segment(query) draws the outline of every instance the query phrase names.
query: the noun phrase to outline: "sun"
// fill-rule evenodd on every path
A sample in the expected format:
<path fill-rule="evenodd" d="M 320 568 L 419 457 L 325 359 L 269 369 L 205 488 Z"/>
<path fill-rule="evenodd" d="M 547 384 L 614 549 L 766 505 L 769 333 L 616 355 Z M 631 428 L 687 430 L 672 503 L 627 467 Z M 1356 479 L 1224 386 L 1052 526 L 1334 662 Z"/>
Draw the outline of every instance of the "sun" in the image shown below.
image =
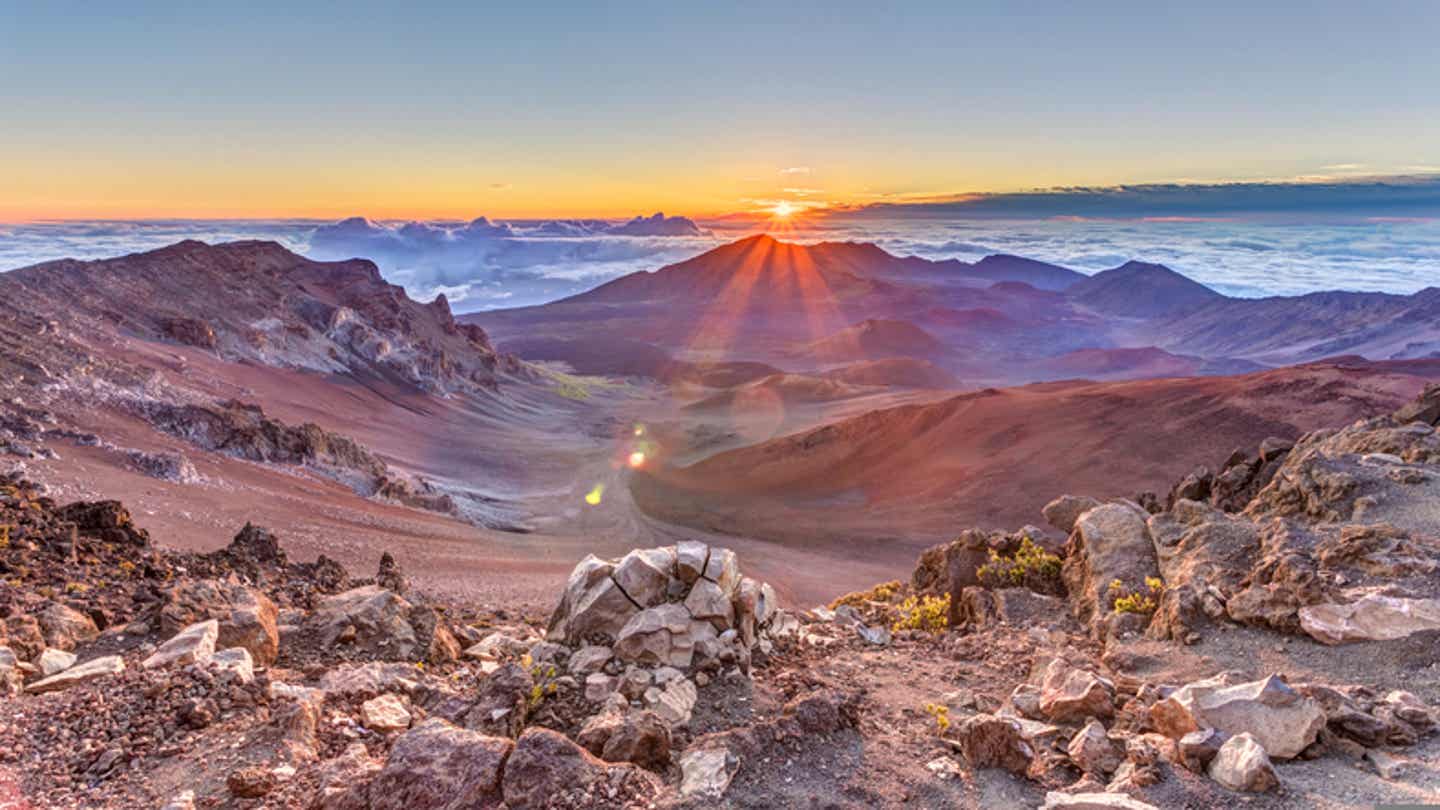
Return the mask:
<path fill-rule="evenodd" d="M 775 218 L 782 219 L 787 219 L 799 211 L 797 206 L 785 201 L 781 201 L 772 206 L 771 213 Z"/>

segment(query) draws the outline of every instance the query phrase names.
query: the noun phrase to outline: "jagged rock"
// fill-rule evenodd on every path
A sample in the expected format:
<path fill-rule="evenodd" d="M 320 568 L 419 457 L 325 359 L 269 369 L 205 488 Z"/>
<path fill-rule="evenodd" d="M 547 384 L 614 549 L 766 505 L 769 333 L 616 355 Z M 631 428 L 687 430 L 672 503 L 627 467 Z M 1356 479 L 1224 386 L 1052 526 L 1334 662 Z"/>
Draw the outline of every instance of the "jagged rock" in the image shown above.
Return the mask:
<path fill-rule="evenodd" d="M 1066 750 L 1071 760 L 1085 772 L 1102 776 L 1107 776 L 1115 771 L 1124 759 L 1122 752 L 1110 740 L 1104 726 L 1096 720 L 1092 720 L 1083 727 L 1071 740 Z"/>
<path fill-rule="evenodd" d="M 601 645 L 585 645 L 572 653 L 568 662 L 568 668 L 571 673 L 577 676 L 585 676 L 601 670 L 613 657 L 613 652 L 610 647 Z"/>
<path fill-rule="evenodd" d="M 273 601 L 260 591 L 235 583 L 222 582 L 218 580 L 192 580 L 179 583 L 168 592 L 159 617 L 159 629 L 162 634 L 173 635 L 194 622 L 215 618 L 219 624 L 217 648 L 245 647 L 257 663 L 265 667 L 275 662 L 279 648 L 278 611 Z"/>
<path fill-rule="evenodd" d="M 1051 791 L 1047 793 L 1041 810 L 1160 810 L 1156 806 L 1133 798 L 1126 794 L 1104 792 L 1064 793 Z"/>
<path fill-rule="evenodd" d="M 693 654 L 693 645 L 677 644 L 677 636 L 686 637 L 690 624 L 690 615 L 682 604 L 666 603 L 643 610 L 636 614 L 626 623 L 617 636 L 614 651 L 616 656 L 624 660 L 645 664 L 668 664 L 688 668 Z"/>
<path fill-rule="evenodd" d="M 398 737 L 383 768 L 370 785 L 368 791 L 369 810 L 456 810 L 463 807 L 494 807 L 500 805 L 502 777 L 516 744 L 511 739 L 489 736 L 458 728 L 441 719 L 429 719 Z"/>
<path fill-rule="evenodd" d="M 216 652 L 208 659 L 207 666 L 210 670 L 219 673 L 228 673 L 241 684 L 248 684 L 254 681 L 254 666 L 253 657 L 248 650 L 242 647 L 233 647 Z"/>
<path fill-rule="evenodd" d="M 694 682 L 682 677 L 674 679 L 662 685 L 658 685 L 645 690 L 643 697 L 645 705 L 673 727 L 684 725 L 689 722 L 693 709 L 698 698 L 698 692 Z"/>
<path fill-rule="evenodd" d="M 723 797 L 739 767 L 739 758 L 726 747 L 708 747 L 687 751 L 680 759 L 681 777 L 680 795 L 687 799 L 705 799 L 716 801 Z"/>
<path fill-rule="evenodd" d="M 653 607 L 665 601 L 671 579 L 675 577 L 676 553 L 673 547 L 663 548 L 632 549 L 616 565 L 612 578 L 625 594 L 636 604 L 643 608 Z"/>
<path fill-rule="evenodd" d="M 1066 494 L 1051 501 L 1042 508 L 1042 513 L 1047 523 L 1067 535 L 1073 531 L 1075 523 L 1082 514 L 1100 505 L 1100 500 L 1086 496 L 1078 496 Z"/>
<path fill-rule="evenodd" d="M 1220 599 L 1236 592 L 1251 569 L 1260 547 L 1258 527 L 1251 521 L 1234 518 L 1215 508 L 1195 501 L 1181 500 L 1168 512 L 1150 517 L 1147 525 L 1153 541 L 1159 569 L 1165 585 L 1151 630 L 1160 637 L 1182 640 L 1201 627 L 1224 616 L 1224 604 Z"/>
<path fill-rule="evenodd" d="M 1108 718 L 1114 715 L 1114 686 L 1107 681 L 1086 670 L 1072 667 L 1062 660 L 1056 658 L 1047 668 L 1041 687 L 1039 706 L 1041 714 L 1053 721 L 1062 722 L 1081 720 L 1089 717 Z"/>
<path fill-rule="evenodd" d="M 594 672 L 587 676 L 584 683 L 584 695 L 586 700 L 596 703 L 602 702 L 619 689 L 619 678 L 600 672 Z"/>
<path fill-rule="evenodd" d="M 1404 638 L 1416 633 L 1440 629 L 1440 599 L 1397 598 L 1368 592 L 1356 601 L 1342 604 L 1326 603 L 1300 608 L 1298 612 L 1301 628 L 1312 637 L 1321 642 L 1334 645 L 1364 641 L 1386 641 Z"/>
<path fill-rule="evenodd" d="M 1402 424 L 1413 422 L 1419 422 L 1433 426 L 1440 425 L 1440 384 L 1431 384 L 1426 386 L 1420 395 L 1413 401 L 1399 408 L 1394 415 L 1394 420 Z"/>
<path fill-rule="evenodd" d="M 389 692 L 411 692 L 418 688 L 418 684 L 414 679 L 417 673 L 413 665 L 401 663 L 369 662 L 362 664 L 347 664 L 328 668 L 320 678 L 319 687 L 323 692 L 347 698 L 367 698 Z"/>
<path fill-rule="evenodd" d="M 1270 755 L 1280 759 L 1292 759 L 1313 742 L 1326 721 L 1325 712 L 1315 700 L 1304 697 L 1274 675 L 1262 680 L 1228 686 L 1218 679 L 1187 684 L 1150 708 L 1150 717 L 1156 728 L 1171 739 L 1179 739 L 1193 731 L 1212 728 L 1233 736 L 1246 733 L 1252 734 Z"/>
<path fill-rule="evenodd" d="M 652 685 L 652 675 L 648 670 L 632 667 L 620 676 L 619 691 L 627 700 L 639 700 Z"/>
<path fill-rule="evenodd" d="M 535 684 L 531 675 L 525 668 L 513 663 L 502 666 L 483 681 L 474 702 L 463 717 L 463 724 L 466 728 L 492 735 L 515 738 L 524 727 L 528 714 L 530 697 Z"/>
<path fill-rule="evenodd" d="M 1210 498 L 1213 475 L 1205 466 L 1199 466 L 1177 484 L 1170 493 L 1167 505 L 1171 507 L 1179 500 L 1206 501 Z"/>
<path fill-rule="evenodd" d="M 614 781 L 641 783 L 653 792 L 653 782 L 643 776 L 644 772 L 630 765 L 610 765 L 601 761 L 559 733 L 538 727 L 530 727 L 520 738 L 504 767 L 502 790 L 506 806 L 515 810 L 537 810 L 560 802 L 562 796 L 587 793 L 601 783 Z"/>
<path fill-rule="evenodd" d="M 986 714 L 979 714 L 966 719 L 959 724 L 955 736 L 960 745 L 961 752 L 970 768 L 1002 768 L 1018 775 L 1025 775 L 1036 753 L 1023 737 L 1019 719 Z"/>
<path fill-rule="evenodd" d="M 1143 588 L 1145 579 L 1159 575 L 1153 543 L 1147 525 L 1148 515 L 1136 506 L 1126 503 L 1107 503 L 1090 510 L 1080 516 L 1067 544 L 1062 574 L 1077 616 L 1098 629 L 1102 620 L 1110 613 L 1114 597 L 1109 591 L 1110 584 L 1117 579 L 1131 589 Z"/>
<path fill-rule="evenodd" d="M 1230 789 L 1245 792 L 1264 792 L 1279 787 L 1279 780 L 1265 748 L 1254 736 L 1248 733 L 1240 733 L 1232 737 L 1223 744 L 1207 770 L 1211 778 Z"/>
<path fill-rule="evenodd" d="M 19 658 L 27 660 L 39 655 L 47 646 L 44 635 L 36 618 L 26 614 L 15 614 L 4 620 L 4 634 L 8 646 L 16 653 Z"/>
<path fill-rule="evenodd" d="M 42 677 L 48 677 L 59 673 L 73 666 L 76 661 L 76 654 L 52 648 L 46 648 L 35 662 Z M 4 661 L 0 661 L 0 666 L 5 666 Z M 15 666 L 12 660 L 11 666 Z"/>
<path fill-rule="evenodd" d="M 398 564 L 390 553 L 387 551 L 382 553 L 375 579 L 375 583 L 379 586 L 395 593 L 403 595 L 408 588 L 408 584 Z"/>
<path fill-rule="evenodd" d="M 75 649 L 78 644 L 94 640 L 99 634 L 99 630 L 92 618 L 61 603 L 51 601 L 36 616 L 46 646 L 68 651 Z"/>
<path fill-rule="evenodd" d="M 1224 732 L 1208 728 L 1187 733 L 1178 740 L 1177 749 L 1180 764 L 1195 773 L 1203 773 L 1228 738 Z"/>
<path fill-rule="evenodd" d="M 156 651 L 142 662 L 143 668 L 150 669 L 174 665 L 179 666 L 206 661 L 213 655 L 219 631 L 219 623 L 212 619 L 190 625 L 160 646 Z"/>
<path fill-rule="evenodd" d="M 737 555 L 731 550 L 711 546 L 706 566 L 702 576 L 719 585 L 724 592 L 733 593 L 738 584 L 740 576 Z"/>
<path fill-rule="evenodd" d="M 1041 689 L 1033 684 L 1024 683 L 1017 685 L 1010 696 L 1010 703 L 1021 716 L 1032 719 L 1040 719 L 1044 716 L 1040 708 Z"/>
<path fill-rule="evenodd" d="M 607 762 L 630 762 L 650 770 L 661 772 L 669 765 L 671 758 L 671 734 L 669 725 L 657 714 L 649 710 L 625 712 L 621 721 L 609 734 L 598 755 Z"/>
<path fill-rule="evenodd" d="M 361 721 L 366 728 L 383 733 L 407 729 L 411 721 L 411 715 L 401 699 L 392 694 L 384 694 L 363 703 L 361 707 Z"/>
<path fill-rule="evenodd" d="M 689 594 L 685 600 L 684 605 L 692 617 L 698 619 L 717 619 L 722 627 L 729 627 L 733 624 L 734 614 L 734 607 L 729 596 L 722 591 L 719 585 L 708 580 L 700 579 L 694 583 Z"/>
<path fill-rule="evenodd" d="M 702 542 L 690 540 L 681 540 L 676 545 L 676 572 L 679 579 L 686 584 L 693 584 L 704 572 L 709 553 L 708 547 Z"/>
<path fill-rule="evenodd" d="M 20 694 L 23 690 L 23 675 L 19 667 L 19 662 L 17 657 L 9 647 L 0 646 L 0 696 L 8 696 Z"/>
<path fill-rule="evenodd" d="M 53 676 L 31 683 L 26 687 L 26 691 L 32 694 L 38 694 L 67 689 L 74 686 L 108 677 L 124 671 L 125 667 L 123 659 L 119 656 L 112 656 L 98 658 L 69 668 Z"/>

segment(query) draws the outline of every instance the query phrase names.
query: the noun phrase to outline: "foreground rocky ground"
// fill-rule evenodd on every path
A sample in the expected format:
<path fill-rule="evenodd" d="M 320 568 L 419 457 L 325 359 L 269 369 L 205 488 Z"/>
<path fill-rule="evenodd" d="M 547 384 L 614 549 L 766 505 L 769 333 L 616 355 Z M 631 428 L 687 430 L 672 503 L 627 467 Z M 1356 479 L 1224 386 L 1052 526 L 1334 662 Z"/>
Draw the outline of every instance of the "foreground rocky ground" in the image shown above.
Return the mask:
<path fill-rule="evenodd" d="M 911 577 L 806 610 L 782 610 L 771 587 L 744 576 L 736 554 L 694 541 L 578 563 L 549 616 L 513 614 L 498 606 L 437 602 L 411 589 L 393 557 L 383 553 L 374 577 L 356 578 L 333 560 L 290 561 L 277 534 L 247 524 L 221 552 L 172 552 L 155 543 L 118 502 L 57 504 L 17 473 L 0 483 L 0 807 L 292 807 L 296 808 L 765 807 L 1333 807 L 1440 801 L 1440 576 L 1440 389 L 1400 413 L 1232 454 L 1217 472 L 1196 470 L 1169 493 L 1108 502 L 1066 495 L 1045 507 L 1047 526 L 992 533 L 969 531 L 924 553 Z"/>

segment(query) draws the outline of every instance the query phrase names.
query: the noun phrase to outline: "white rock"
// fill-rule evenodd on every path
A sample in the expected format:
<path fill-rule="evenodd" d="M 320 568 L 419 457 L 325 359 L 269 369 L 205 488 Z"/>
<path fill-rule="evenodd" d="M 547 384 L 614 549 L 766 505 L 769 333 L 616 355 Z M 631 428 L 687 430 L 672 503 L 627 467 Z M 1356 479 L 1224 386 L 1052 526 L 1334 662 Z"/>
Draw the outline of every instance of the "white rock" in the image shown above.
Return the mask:
<path fill-rule="evenodd" d="M 70 668 L 60 673 L 28 685 L 27 692 L 37 694 L 61 690 L 123 672 L 125 668 L 124 660 L 119 656 L 105 656 Z"/>
<path fill-rule="evenodd" d="M 1231 790 L 1247 792 L 1266 792 L 1279 786 L 1279 779 L 1263 746 L 1251 734 L 1243 733 L 1231 737 L 1220 749 L 1208 770 L 1210 777 Z"/>
<path fill-rule="evenodd" d="M 1440 600 L 1391 597 L 1372 593 L 1346 604 L 1328 603 L 1300 607 L 1299 616 L 1302 629 L 1316 640 L 1333 645 L 1364 641 L 1383 641 L 1401 639 L 1416 633 L 1440 628 Z"/>
<path fill-rule="evenodd" d="M 1219 678 L 1187 684 L 1151 708 L 1151 719 L 1161 732 L 1177 740 L 1192 731 L 1213 728 L 1233 736 L 1250 733 L 1269 756 L 1281 759 L 1292 759 L 1312 743 L 1326 723 L 1325 711 L 1315 700 L 1300 695 L 1277 677 L 1271 676 L 1263 680 L 1227 686 Z"/>
<path fill-rule="evenodd" d="M 695 704 L 698 698 L 698 691 L 694 683 L 687 679 L 681 678 L 669 682 L 663 687 L 651 687 L 644 692 L 644 700 L 646 707 L 652 710 L 673 727 L 682 725 L 689 722 Z"/>
<path fill-rule="evenodd" d="M 219 621 L 212 619 L 189 625 L 165 643 L 143 662 L 142 666 L 147 669 L 152 669 L 165 666 L 182 666 L 207 660 L 213 655 L 219 632 Z"/>
<path fill-rule="evenodd" d="M 1133 798 L 1123 793 L 1103 793 L 1099 792 L 1067 794 L 1054 791 L 1047 793 L 1041 810 L 1160 810 L 1156 806 Z"/>
<path fill-rule="evenodd" d="M 361 712 L 362 723 L 372 731 L 385 732 L 402 730 L 410 727 L 411 715 L 399 697 L 387 693 L 362 703 Z"/>
<path fill-rule="evenodd" d="M 724 795 L 739 766 L 738 759 L 725 748 L 708 748 L 686 752 L 681 758 L 680 765 L 682 776 L 680 791 L 682 798 L 692 798 L 718 800 Z"/>
<path fill-rule="evenodd" d="M 703 573 L 708 556 L 708 547 L 702 542 L 690 540 L 681 540 L 676 545 L 676 571 L 679 578 L 687 584 L 695 582 Z"/>
<path fill-rule="evenodd" d="M 601 645 L 585 645 L 574 652 L 568 662 L 568 668 L 571 673 L 577 676 L 583 676 L 601 670 L 613 656 L 613 652 L 610 647 Z"/>
<path fill-rule="evenodd" d="M 717 619 L 723 627 L 730 627 L 734 619 L 734 607 L 730 598 L 723 592 L 718 584 L 701 578 L 693 586 L 684 603 L 691 616 L 697 619 Z"/>
<path fill-rule="evenodd" d="M 248 649 L 241 647 L 234 647 L 214 653 L 207 663 L 208 667 L 219 673 L 229 672 L 242 684 L 248 684 L 254 681 L 254 669 L 253 658 Z"/>
<path fill-rule="evenodd" d="M 617 690 L 619 686 L 619 679 L 601 672 L 595 672 L 587 676 L 585 680 L 585 690 L 584 694 L 587 701 L 598 703 L 603 702 L 606 698 Z"/>
<path fill-rule="evenodd" d="M 41 654 L 36 661 L 37 666 L 42 676 L 47 677 L 57 674 L 73 666 L 78 658 L 74 653 L 47 647 Z"/>

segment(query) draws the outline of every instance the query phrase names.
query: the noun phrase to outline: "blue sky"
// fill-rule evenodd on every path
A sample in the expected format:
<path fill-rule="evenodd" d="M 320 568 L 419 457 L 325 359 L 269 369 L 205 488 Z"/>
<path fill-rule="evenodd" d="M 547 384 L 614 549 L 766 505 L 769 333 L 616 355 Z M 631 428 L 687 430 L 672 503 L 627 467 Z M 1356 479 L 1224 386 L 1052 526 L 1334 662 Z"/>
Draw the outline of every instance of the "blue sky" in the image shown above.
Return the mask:
<path fill-rule="evenodd" d="M 431 4 L 131 3 L 98 10 L 94 3 L 0 3 L 0 219 L 103 216 L 468 216 L 618 216 L 659 209 L 701 215 L 762 208 L 780 199 L 828 206 L 1059 186 L 1434 173 L 1440 169 L 1439 2 L 1302 3 L 909 3 L 886 9 L 871 3 L 703 4 Z"/>

